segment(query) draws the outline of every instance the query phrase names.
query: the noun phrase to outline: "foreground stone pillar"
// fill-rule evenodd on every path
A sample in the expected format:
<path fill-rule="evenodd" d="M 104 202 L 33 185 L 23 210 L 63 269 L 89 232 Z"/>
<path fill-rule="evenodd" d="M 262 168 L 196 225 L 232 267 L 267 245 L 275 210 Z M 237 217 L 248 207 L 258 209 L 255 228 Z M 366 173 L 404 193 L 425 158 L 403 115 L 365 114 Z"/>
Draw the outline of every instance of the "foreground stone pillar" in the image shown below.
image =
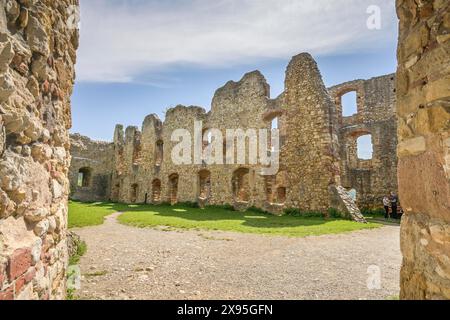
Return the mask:
<path fill-rule="evenodd" d="M 399 133 L 399 186 L 400 200 L 405 210 L 401 231 L 401 247 L 404 258 L 401 274 L 401 299 L 450 299 L 450 53 L 450 3 L 446 0 L 397 0 L 397 10 L 400 21 L 400 33 L 398 53 L 397 92 L 398 101 Z"/>
<path fill-rule="evenodd" d="M 0 300 L 15 299 L 63 299 L 65 295 L 66 272 L 68 259 L 66 239 L 68 186 L 68 168 L 70 163 L 68 130 L 71 126 L 70 97 L 72 92 L 78 35 L 77 25 L 78 15 L 78 0 L 0 0 Z"/>

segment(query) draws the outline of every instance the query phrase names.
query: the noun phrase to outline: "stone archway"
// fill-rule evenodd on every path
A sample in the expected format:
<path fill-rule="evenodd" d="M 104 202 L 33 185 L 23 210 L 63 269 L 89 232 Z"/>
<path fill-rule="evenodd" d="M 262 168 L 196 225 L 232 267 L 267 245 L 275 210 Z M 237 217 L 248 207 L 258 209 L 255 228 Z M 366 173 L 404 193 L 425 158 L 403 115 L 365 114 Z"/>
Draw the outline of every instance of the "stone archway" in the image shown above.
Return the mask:
<path fill-rule="evenodd" d="M 248 168 L 240 168 L 233 173 L 232 182 L 233 195 L 236 202 L 250 202 L 250 176 Z"/>
<path fill-rule="evenodd" d="M 211 194 L 211 174 L 209 170 L 201 170 L 198 174 L 198 179 L 199 187 L 198 185 L 199 195 L 199 200 L 204 201 L 208 200 L 210 198 Z"/>
<path fill-rule="evenodd" d="M 92 169 L 89 167 L 84 167 L 79 169 L 78 177 L 77 186 L 81 188 L 88 188 L 91 186 L 92 180 Z"/>
<path fill-rule="evenodd" d="M 160 203 L 161 201 L 161 180 L 157 179 L 154 179 L 152 183 L 152 196 L 151 200 L 153 204 Z"/>
<path fill-rule="evenodd" d="M 178 191 L 179 175 L 177 174 L 173 174 L 169 176 L 169 202 L 173 205 L 177 203 L 178 201 Z"/>

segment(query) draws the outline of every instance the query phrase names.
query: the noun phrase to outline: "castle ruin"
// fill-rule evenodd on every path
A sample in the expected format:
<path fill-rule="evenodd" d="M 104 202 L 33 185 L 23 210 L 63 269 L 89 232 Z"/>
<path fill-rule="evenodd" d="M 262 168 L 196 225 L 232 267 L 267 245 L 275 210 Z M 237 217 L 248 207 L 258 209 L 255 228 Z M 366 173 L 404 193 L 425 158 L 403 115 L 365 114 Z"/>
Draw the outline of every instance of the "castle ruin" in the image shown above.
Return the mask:
<path fill-rule="evenodd" d="M 391 76 L 347 83 L 326 90 L 313 60 L 306 54 L 295 57 L 288 68 L 285 93 L 271 101 L 267 84 L 259 73 L 248 74 L 238 83 L 231 82 L 216 92 L 211 113 L 196 107 L 179 107 L 169 110 L 164 124 L 155 116 L 147 116 L 142 129 L 117 127 L 113 143 L 96 142 L 78 135 L 72 136 L 71 151 L 68 130 L 71 126 L 70 103 L 79 32 L 69 24 L 70 16 L 78 5 L 78 0 L 0 0 L 0 300 L 21 299 L 63 299 L 65 295 L 65 280 L 68 257 L 66 239 L 70 152 L 74 154 L 70 171 L 71 197 L 86 200 L 111 200 L 129 202 L 204 201 L 208 203 L 230 203 L 245 207 L 251 204 L 277 212 L 283 207 L 294 206 L 305 209 L 323 210 L 333 205 L 350 211 L 353 204 L 345 196 L 343 188 L 356 188 L 359 207 L 377 206 L 386 189 L 395 189 L 396 154 L 391 152 L 397 143 L 395 135 L 395 109 L 398 117 L 398 179 L 400 196 L 405 212 L 402 222 L 401 243 L 404 259 L 401 274 L 401 299 L 450 299 L 449 245 L 450 241 L 450 133 L 449 89 L 450 3 L 445 0 L 396 0 L 400 27 L 396 87 Z M 191 166 L 181 170 L 167 161 L 171 144 L 168 131 L 177 127 L 191 128 L 193 119 L 202 119 L 208 126 L 265 128 L 278 116 L 282 135 L 281 171 L 277 176 L 264 178 L 256 175 L 256 167 L 223 166 L 217 167 Z M 370 161 L 355 158 L 355 138 L 368 133 L 372 135 L 374 154 Z M 341 95 L 353 89 L 358 94 L 358 115 L 350 117 L 341 116 Z M 391 93 L 396 89 L 397 103 Z"/>
<path fill-rule="evenodd" d="M 296 208 L 306 211 L 326 212 L 330 208 L 336 208 L 344 213 L 360 217 L 358 208 L 379 208 L 384 195 L 397 189 L 396 129 L 395 76 L 389 75 L 366 80 L 357 80 L 326 89 L 316 63 L 309 54 L 300 54 L 292 59 L 286 71 L 285 91 L 275 99 L 270 98 L 270 88 L 262 74 L 257 71 L 246 74 L 239 82 L 231 81 L 215 92 L 210 113 L 199 107 L 178 106 L 167 111 L 164 123 L 155 115 L 146 116 L 140 131 L 137 127 L 116 126 L 113 143 L 97 142 L 78 135 L 72 135 L 72 163 L 70 173 L 72 198 L 87 201 L 109 200 L 126 203 L 197 202 L 203 205 L 232 205 L 239 210 L 254 206 L 279 215 L 287 208 Z M 194 121 L 202 121 L 204 133 L 213 128 L 220 130 L 225 138 L 225 129 L 271 129 L 273 122 L 277 123 L 280 133 L 280 170 L 276 175 L 266 176 L 259 174 L 262 165 L 212 164 L 175 165 L 170 156 L 175 144 L 171 139 L 172 132 L 177 129 L 186 129 L 194 136 Z M 342 116 L 342 95 L 355 90 L 357 97 L 358 113 L 349 117 Z M 370 134 L 373 145 L 373 158 L 368 160 L 359 159 L 357 153 L 357 138 Z M 354 188 L 357 193 L 357 206 L 344 190 Z M 224 158 L 230 145 L 224 142 Z"/>

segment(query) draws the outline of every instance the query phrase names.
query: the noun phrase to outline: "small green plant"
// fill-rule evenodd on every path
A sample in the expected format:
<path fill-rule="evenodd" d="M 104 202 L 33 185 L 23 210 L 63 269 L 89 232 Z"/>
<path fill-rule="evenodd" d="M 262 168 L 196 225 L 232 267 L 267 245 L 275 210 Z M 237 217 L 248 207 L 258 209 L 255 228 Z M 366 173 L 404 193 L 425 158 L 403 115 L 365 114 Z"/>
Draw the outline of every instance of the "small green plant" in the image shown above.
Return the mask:
<path fill-rule="evenodd" d="M 324 214 L 320 212 L 310 211 L 303 211 L 299 209 L 295 208 L 289 208 L 284 210 L 285 215 L 291 216 L 294 217 L 313 218 L 324 218 L 325 216 Z"/>
<path fill-rule="evenodd" d="M 361 213 L 365 216 L 383 216 L 385 215 L 385 211 L 384 208 L 374 208 L 376 209 L 370 208 L 363 208 L 361 211 Z"/>
<path fill-rule="evenodd" d="M 288 208 L 284 210 L 285 215 L 296 217 L 301 217 L 302 215 L 302 213 L 300 209 L 294 208 Z"/>
<path fill-rule="evenodd" d="M 104 270 L 102 271 L 98 271 L 91 273 L 85 274 L 85 276 L 90 277 L 98 277 L 103 276 L 109 273 L 107 272 L 109 271 Z"/>
<path fill-rule="evenodd" d="M 184 202 L 180 203 L 177 203 L 176 206 L 178 206 L 190 208 L 199 208 L 199 204 L 196 202 Z"/>
<path fill-rule="evenodd" d="M 75 294 L 76 290 L 71 288 L 70 290 L 68 287 L 67 291 L 66 300 L 78 300 L 78 298 Z"/>
<path fill-rule="evenodd" d="M 248 207 L 247 212 L 257 213 L 258 214 L 271 215 L 271 214 L 264 210 L 253 206 L 249 208 Z"/>
<path fill-rule="evenodd" d="M 215 209 L 220 210 L 235 211 L 234 207 L 232 205 L 228 205 L 229 204 L 225 205 L 209 205 L 204 208 L 207 209 Z"/>
<path fill-rule="evenodd" d="M 77 250 L 75 254 L 69 258 L 69 265 L 76 265 L 79 263 L 80 259 L 87 251 L 87 246 L 86 242 L 82 241 L 78 243 L 77 244 Z"/>
<path fill-rule="evenodd" d="M 307 211 L 303 213 L 303 217 L 308 218 L 325 218 L 325 214 L 321 213 L 322 212 L 311 211 Z"/>
<path fill-rule="evenodd" d="M 336 219 L 341 219 L 346 216 L 342 214 L 336 209 L 334 208 L 329 208 L 328 210 L 328 214 L 329 218 Z"/>

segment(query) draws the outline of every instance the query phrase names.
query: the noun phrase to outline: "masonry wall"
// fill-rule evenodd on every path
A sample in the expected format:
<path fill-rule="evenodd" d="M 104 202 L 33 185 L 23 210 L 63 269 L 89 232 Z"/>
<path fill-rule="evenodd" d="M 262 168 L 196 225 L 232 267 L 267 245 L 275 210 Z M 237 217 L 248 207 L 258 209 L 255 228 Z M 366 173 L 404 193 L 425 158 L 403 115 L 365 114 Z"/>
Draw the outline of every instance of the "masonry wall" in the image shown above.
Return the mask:
<path fill-rule="evenodd" d="M 441 0 L 429 1 L 398 0 L 397 11 L 400 22 L 400 31 L 398 53 L 397 92 L 398 106 L 399 164 L 398 168 L 400 196 L 406 213 L 402 220 L 401 235 L 401 247 L 404 258 L 401 273 L 401 299 L 450 299 L 450 84 L 450 2 Z"/>
<path fill-rule="evenodd" d="M 67 178 L 70 159 L 68 129 L 71 125 L 70 98 L 72 91 L 78 34 L 76 26 L 69 24 L 69 16 L 75 12 L 78 5 L 78 0 L 32 1 L 0 0 L 0 300 L 21 299 L 61 299 L 65 297 L 65 282 L 68 259 L 66 239 L 67 217 L 67 205 L 69 182 Z"/>
<path fill-rule="evenodd" d="M 335 109 L 337 113 L 337 123 L 340 146 L 340 165 L 342 184 L 346 189 L 355 189 L 357 193 L 357 203 L 360 208 L 378 208 L 383 206 L 382 201 L 383 197 L 393 191 L 397 193 L 398 189 L 397 182 L 397 129 L 395 75 L 391 74 L 366 80 L 355 80 L 329 88 L 329 92 L 334 102 Z M 371 159 L 359 159 L 357 153 L 357 139 L 365 135 L 371 135 L 373 154 Z M 356 91 L 357 101 L 357 114 L 347 117 L 343 116 L 342 96 L 352 91 Z"/>
<path fill-rule="evenodd" d="M 350 198 L 343 200 L 344 191 L 336 189 L 340 184 L 338 120 L 337 113 L 325 87 L 316 63 L 309 54 L 304 53 L 293 58 L 286 71 L 286 91 L 274 100 L 270 96 L 270 87 L 261 73 L 256 71 L 245 74 L 239 82 L 230 81 L 216 91 L 212 101 L 211 112 L 196 106 L 187 107 L 180 105 L 167 111 L 164 123 L 155 115 L 147 116 L 141 128 L 116 125 L 112 151 L 107 143 L 102 145 L 84 141 L 88 148 L 80 148 L 74 143 L 72 149 L 75 158 L 71 170 L 73 198 L 83 199 L 76 183 L 80 168 L 95 162 L 101 164 L 101 174 L 105 176 L 111 168 L 111 183 L 103 190 L 90 188 L 96 199 L 108 200 L 107 193 L 112 201 L 131 203 L 159 203 L 196 202 L 202 205 L 233 205 L 236 209 L 243 210 L 253 206 L 278 214 L 291 207 L 303 210 L 326 212 L 332 206 L 337 206 L 344 211 L 360 212 Z M 237 164 L 237 141 L 227 137 L 227 130 L 252 129 L 257 135 L 259 129 L 271 129 L 272 120 L 278 119 L 281 141 L 280 171 L 272 176 L 262 175 L 263 165 L 257 163 Z M 172 140 L 173 131 L 184 128 L 191 138 L 191 156 L 196 146 L 205 151 L 215 141 L 202 142 L 202 135 L 210 129 L 216 129 L 225 140 L 214 153 L 222 164 L 209 164 L 203 159 L 191 158 L 192 164 L 177 164 L 172 161 L 172 150 L 179 143 Z M 195 122 L 201 122 L 201 130 L 196 142 Z M 234 165 L 226 161 L 228 156 L 234 156 Z M 101 150 L 100 154 L 92 151 L 96 149 Z M 250 148 L 247 140 L 246 149 Z"/>
<path fill-rule="evenodd" d="M 70 198 L 76 200 L 87 202 L 91 202 L 105 200 L 109 200 L 111 195 L 111 183 L 113 168 L 114 148 L 114 144 L 100 141 L 94 141 L 84 136 L 78 134 L 70 135 L 71 149 L 71 168 L 69 173 L 70 187 Z"/>
<path fill-rule="evenodd" d="M 102 175 L 107 175 L 107 170 L 111 169 L 111 181 L 105 190 L 88 188 L 96 194 L 93 198 L 128 203 L 197 202 L 203 205 L 221 205 L 230 204 L 239 210 L 253 206 L 278 214 L 289 208 L 325 212 L 331 207 L 356 214 L 352 218 L 362 221 L 358 207 L 346 193 L 345 189 L 356 188 L 359 194 L 358 203 L 361 207 L 380 207 L 382 196 L 391 191 L 397 191 L 396 174 L 397 163 L 396 150 L 397 143 L 396 128 L 394 75 L 383 76 L 368 80 L 358 80 L 336 86 L 327 90 L 315 61 L 308 53 L 294 56 L 287 68 L 284 93 L 275 98 L 270 98 L 270 88 L 261 72 L 255 71 L 247 74 L 238 82 L 230 81 L 216 91 L 212 101 L 211 112 L 196 106 L 185 107 L 180 105 L 167 111 L 164 123 L 155 115 L 146 116 L 141 128 L 116 125 L 112 152 L 108 147 L 101 154 L 89 151 L 101 147 L 94 145 L 85 149 L 76 148 L 72 151 L 77 158 L 85 158 L 102 163 Z M 261 174 L 263 167 L 259 164 L 226 164 L 227 152 L 233 147 L 226 138 L 226 129 L 270 129 L 273 119 L 277 119 L 280 132 L 280 172 L 269 177 Z M 178 142 L 171 141 L 172 133 L 178 129 L 185 129 L 194 141 L 194 121 L 201 122 L 203 133 L 210 129 L 218 129 L 225 140 L 220 157 L 224 164 L 208 164 L 203 161 L 180 165 L 172 163 L 172 150 Z M 372 133 L 375 149 L 374 158 L 369 161 L 358 160 L 356 156 L 356 140 L 362 133 Z M 342 117 L 341 95 L 353 89 L 359 92 L 359 113 L 353 117 Z M 74 198 L 83 199 L 75 185 L 80 168 L 88 164 L 74 162 L 71 173 Z M 194 142 L 191 146 L 191 154 L 195 147 Z"/>
<path fill-rule="evenodd" d="M 331 125 L 334 117 L 332 103 L 325 86 L 316 63 L 309 54 L 300 54 L 292 59 L 287 69 L 282 107 L 286 114 L 286 142 L 281 151 L 281 158 L 282 168 L 286 170 L 288 183 L 288 206 L 314 211 L 325 211 L 331 208 L 329 187 L 340 183 L 339 160 L 338 151 L 339 147 L 336 132 L 336 128 Z"/>

